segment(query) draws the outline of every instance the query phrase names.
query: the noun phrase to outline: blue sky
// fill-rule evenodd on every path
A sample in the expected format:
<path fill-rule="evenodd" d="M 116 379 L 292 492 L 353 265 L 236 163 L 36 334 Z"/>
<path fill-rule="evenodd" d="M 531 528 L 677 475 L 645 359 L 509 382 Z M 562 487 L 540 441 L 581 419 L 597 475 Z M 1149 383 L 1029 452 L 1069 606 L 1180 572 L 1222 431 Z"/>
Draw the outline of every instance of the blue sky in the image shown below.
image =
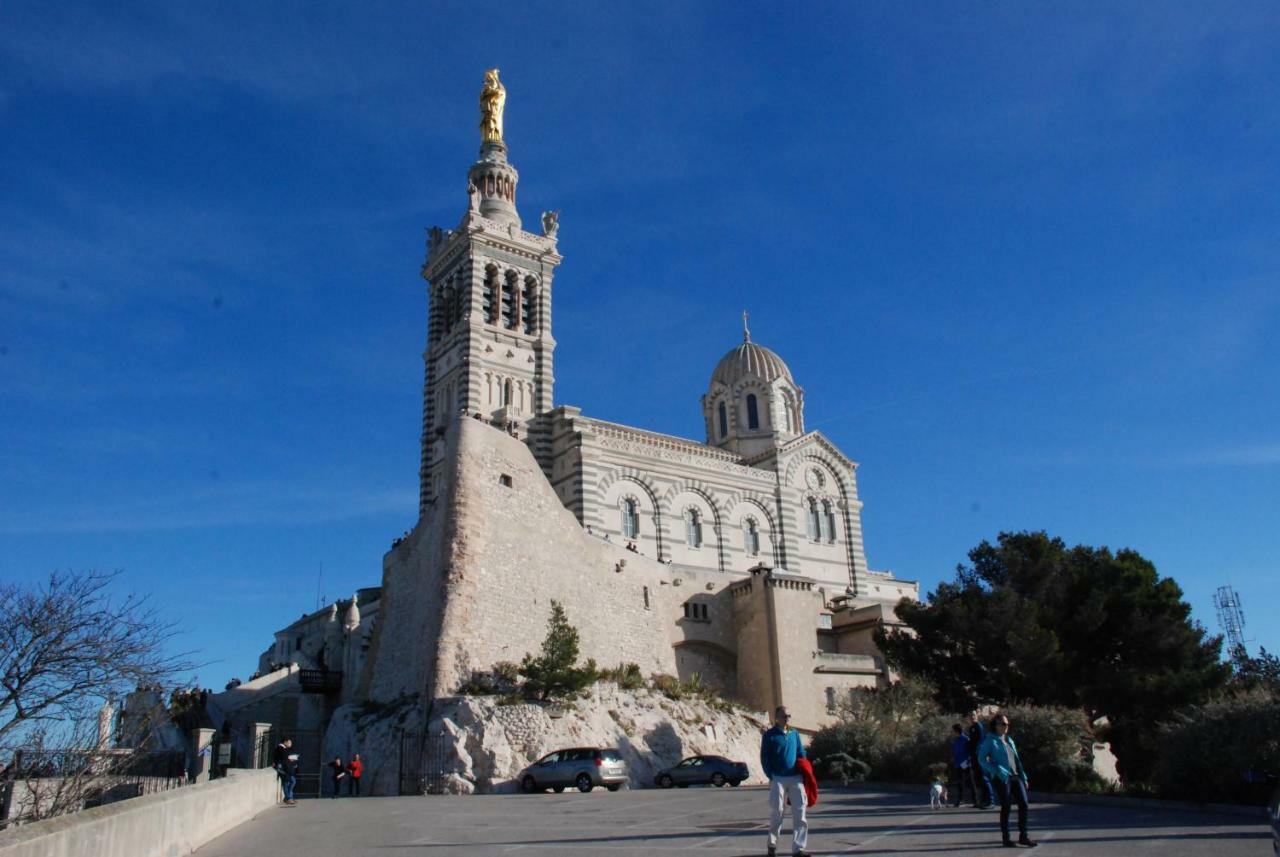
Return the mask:
<path fill-rule="evenodd" d="M 1200 620 L 1213 629 L 1212 592 L 1228 582 L 1243 596 L 1249 637 L 1278 651 L 1280 514 L 1280 4 L 1258 3 L 958 3 L 328 4 L 4 4 L 0 10 L 0 578 L 27 580 L 57 569 L 121 569 L 124 588 L 151 593 L 205 661 L 203 685 L 250 673 L 273 631 L 315 606 L 318 588 L 330 600 L 380 580 L 381 554 L 414 521 L 425 296 L 419 277 L 426 226 L 454 226 L 466 203 L 464 174 L 478 151 L 476 100 L 485 67 L 498 66 L 508 90 L 507 131 L 524 220 L 560 208 L 563 263 L 555 284 L 556 400 L 600 417 L 694 438 L 703 431 L 698 401 L 717 359 L 740 339 L 740 311 L 750 309 L 753 338 L 781 353 L 806 391 L 806 418 L 857 460 L 869 563 L 933 588 L 976 543 L 1001 531 L 1040 527 L 1071 542 L 1136 548 L 1182 585 Z"/>

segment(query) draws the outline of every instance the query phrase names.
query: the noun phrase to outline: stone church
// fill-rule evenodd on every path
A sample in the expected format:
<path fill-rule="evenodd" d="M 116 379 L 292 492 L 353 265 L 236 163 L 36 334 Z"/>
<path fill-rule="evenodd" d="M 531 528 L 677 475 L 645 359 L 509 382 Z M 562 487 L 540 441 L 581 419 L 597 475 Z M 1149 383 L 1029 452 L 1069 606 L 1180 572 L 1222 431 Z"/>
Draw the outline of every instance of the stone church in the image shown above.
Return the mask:
<path fill-rule="evenodd" d="M 481 97 L 481 148 L 468 173 L 466 207 L 455 229 L 430 229 L 423 272 L 428 298 L 418 523 L 386 554 L 376 613 L 357 618 L 345 634 L 330 634 L 337 608 L 304 618 L 279 634 L 268 659 L 314 667 L 317 658 L 346 665 L 342 701 L 448 697 L 477 674 L 538 649 L 546 632 L 551 600 L 561 602 L 581 636 L 583 654 L 606 666 L 635 661 L 645 674 L 695 675 L 759 710 L 787 703 L 802 729 L 822 726 L 848 688 L 885 683 L 888 673 L 871 637 L 876 627 L 896 621 L 892 607 L 903 597 L 917 598 L 918 585 L 869 568 L 864 553 L 856 464 L 819 431 L 805 429 L 805 393 L 781 356 L 744 334 L 711 369 L 700 402 L 706 437 L 697 441 L 597 419 L 554 399 L 553 285 L 560 265 L 558 212 L 543 213 L 536 232 L 527 230 L 517 208 L 518 175 L 501 127 L 505 92 L 494 70 Z"/>

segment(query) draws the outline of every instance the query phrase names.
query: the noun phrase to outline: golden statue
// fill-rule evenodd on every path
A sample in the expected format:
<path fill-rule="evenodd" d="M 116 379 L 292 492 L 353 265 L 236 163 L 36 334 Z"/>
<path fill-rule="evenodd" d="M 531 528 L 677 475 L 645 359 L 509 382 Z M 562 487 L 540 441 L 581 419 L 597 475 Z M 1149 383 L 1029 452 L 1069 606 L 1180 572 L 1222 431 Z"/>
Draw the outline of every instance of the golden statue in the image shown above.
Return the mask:
<path fill-rule="evenodd" d="M 500 71 L 495 68 L 486 71 L 484 86 L 480 95 L 479 102 L 481 116 L 480 127 L 483 142 L 503 142 L 503 114 L 507 92 L 498 77 Z"/>

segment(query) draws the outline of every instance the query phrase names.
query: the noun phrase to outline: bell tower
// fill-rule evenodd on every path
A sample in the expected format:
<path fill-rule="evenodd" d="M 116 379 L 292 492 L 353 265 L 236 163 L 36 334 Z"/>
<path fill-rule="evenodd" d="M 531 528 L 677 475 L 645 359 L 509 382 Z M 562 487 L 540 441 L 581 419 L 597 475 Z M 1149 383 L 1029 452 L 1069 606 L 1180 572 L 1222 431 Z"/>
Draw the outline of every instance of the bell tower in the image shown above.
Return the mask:
<path fill-rule="evenodd" d="M 519 174 L 507 159 L 508 149 L 502 133 L 506 93 L 495 68 L 487 72 L 480 100 L 482 142 L 479 157 L 468 173 L 468 206 L 456 229 L 430 228 L 422 277 L 427 281 L 428 309 L 420 480 L 420 517 L 442 489 L 445 476 L 440 467 L 444 436 L 452 420 L 476 417 L 524 438 L 543 467 L 549 469 L 551 447 L 548 421 L 540 418 L 552 409 L 554 340 L 551 333 L 551 299 L 553 274 L 562 257 L 557 253 L 558 211 L 542 214 L 540 235 L 525 231 L 515 205 Z"/>

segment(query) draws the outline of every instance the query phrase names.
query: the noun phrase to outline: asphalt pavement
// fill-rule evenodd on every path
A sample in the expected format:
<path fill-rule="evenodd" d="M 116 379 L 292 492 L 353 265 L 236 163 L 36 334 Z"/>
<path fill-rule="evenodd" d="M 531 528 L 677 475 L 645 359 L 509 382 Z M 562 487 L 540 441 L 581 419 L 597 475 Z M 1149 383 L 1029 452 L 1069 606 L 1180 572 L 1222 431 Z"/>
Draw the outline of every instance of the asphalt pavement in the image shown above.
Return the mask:
<path fill-rule="evenodd" d="M 765 853 L 766 790 L 759 788 L 703 788 L 525 795 L 315 799 L 265 812 L 196 851 L 197 857 L 324 857 L 332 855 L 373 854 L 394 857 L 453 853 L 489 857 L 514 854 L 633 855 L 660 853 L 697 853 L 717 857 L 754 857 Z M 1193 857 L 1270 857 L 1272 836 L 1263 816 L 1212 815 L 1176 809 L 1122 808 L 1072 804 L 1032 804 L 1031 835 L 1042 843 L 1036 854 L 1135 857 L 1144 853 Z M 815 854 L 1013 854 L 1000 846 L 997 811 L 967 808 L 931 810 L 923 787 L 919 796 L 858 791 L 824 792 L 819 804 L 810 810 L 810 850 Z M 789 853 L 789 826 L 785 826 L 779 854 Z"/>

